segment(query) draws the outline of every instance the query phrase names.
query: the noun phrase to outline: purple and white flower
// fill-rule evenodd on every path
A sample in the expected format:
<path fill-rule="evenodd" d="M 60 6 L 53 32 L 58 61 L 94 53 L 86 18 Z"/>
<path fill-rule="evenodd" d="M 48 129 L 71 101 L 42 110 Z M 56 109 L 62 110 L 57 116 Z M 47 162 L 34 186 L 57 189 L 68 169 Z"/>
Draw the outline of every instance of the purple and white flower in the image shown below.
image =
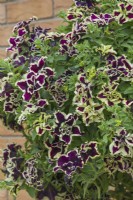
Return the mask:
<path fill-rule="evenodd" d="M 14 75 L 12 73 L 8 73 L 6 77 L 4 74 L 1 74 L 0 81 L 0 101 L 3 101 L 4 99 L 4 110 L 5 112 L 14 113 L 19 105 L 21 103 L 18 101 L 18 97 L 17 90 L 13 88 L 13 86 L 9 82 L 10 78 Z"/>
<path fill-rule="evenodd" d="M 49 124 L 48 121 L 51 117 L 51 115 L 47 115 L 46 113 L 42 113 L 39 118 L 40 119 L 35 120 L 34 124 L 32 125 L 35 126 L 36 131 L 39 136 L 42 136 L 46 131 L 50 131 L 51 133 L 52 128 Z"/>
<path fill-rule="evenodd" d="M 85 125 L 87 126 L 92 123 L 97 122 L 99 122 L 104 119 L 104 115 L 103 112 L 104 106 L 98 103 L 94 103 L 94 102 L 95 101 L 91 100 L 87 103 L 78 104 L 77 108 L 76 109 L 77 114 L 82 116 L 82 119 Z"/>
<path fill-rule="evenodd" d="M 38 75 L 37 75 L 33 72 L 29 72 L 26 77 L 26 81 L 25 79 L 17 82 L 17 86 L 21 89 L 22 92 L 23 90 L 23 96 L 22 96 L 25 101 L 30 101 L 30 100 L 33 96 L 37 97 L 38 96 L 38 92 L 43 86 L 45 82 L 45 75 L 42 73 L 41 73 Z"/>
<path fill-rule="evenodd" d="M 107 85 L 109 86 L 105 85 L 103 86 L 103 90 L 99 92 L 97 98 L 98 96 L 99 101 L 100 100 L 108 106 L 113 106 L 113 105 L 121 103 L 123 100 L 122 96 L 121 95 L 117 90 L 118 84 L 114 84 L 110 85 Z"/>
<path fill-rule="evenodd" d="M 27 59 L 26 57 L 22 55 L 18 56 L 17 54 L 14 54 L 12 59 L 13 61 L 13 65 L 15 68 L 20 66 L 24 65 Z"/>
<path fill-rule="evenodd" d="M 75 95 L 73 101 L 75 105 L 81 104 L 84 103 L 88 103 L 89 101 L 92 97 L 92 86 L 90 82 L 89 82 L 85 73 L 81 73 L 78 78 L 79 81 L 76 83 L 75 88 L 75 93 L 74 91 Z"/>
<path fill-rule="evenodd" d="M 41 71 L 43 68 L 44 70 L 45 64 L 45 59 L 44 58 L 40 58 L 37 63 L 32 63 L 30 66 L 30 71 L 36 74 L 40 73 L 38 72 Z"/>
<path fill-rule="evenodd" d="M 44 109 L 47 104 L 48 106 L 48 101 L 45 99 L 39 99 L 35 102 L 37 103 L 28 103 L 25 105 L 25 109 L 21 111 L 21 113 L 18 118 L 18 124 L 20 124 L 21 125 L 23 121 L 25 121 L 26 120 L 28 115 L 35 113 L 38 109 Z M 41 134 L 40 132 L 39 136 Z"/>
<path fill-rule="evenodd" d="M 91 142 L 83 144 L 81 146 L 80 154 L 84 163 L 84 164 L 90 159 L 92 159 L 99 156 L 100 155 L 97 148 L 97 142 L 95 141 L 91 141 Z"/>
<path fill-rule="evenodd" d="M 97 149 L 97 142 L 93 141 L 90 141 L 92 142 L 86 143 L 81 145 L 81 149 L 79 151 L 77 150 L 73 150 L 68 152 L 67 155 L 61 155 L 57 161 L 57 165 L 58 166 L 54 167 L 54 172 L 58 172 L 56 171 L 61 170 L 68 176 L 70 176 L 78 169 L 83 168 L 84 164 L 90 159 L 94 158 L 100 155 Z"/>
<path fill-rule="evenodd" d="M 41 179 L 42 175 L 43 177 L 43 172 L 42 170 L 37 168 L 37 160 L 33 158 L 30 158 L 30 159 L 26 161 L 25 165 L 25 169 L 22 174 L 23 177 L 28 185 L 34 186 L 36 188 L 40 190 L 44 188 L 44 184 L 42 180 Z"/>
<path fill-rule="evenodd" d="M 121 3 L 117 6 L 119 6 L 119 10 L 115 10 L 114 12 L 114 16 L 118 21 L 120 24 L 127 23 L 125 22 L 132 21 L 133 19 L 133 5 L 129 4 L 124 5 L 126 4 L 122 3 Z"/>
<path fill-rule="evenodd" d="M 37 19 L 34 17 L 32 18 L 27 21 L 22 21 L 16 24 L 16 25 L 13 30 L 13 32 L 15 36 L 10 38 L 9 41 L 10 47 L 6 50 L 10 51 L 14 51 L 14 50 L 19 48 L 23 43 L 25 40 L 25 36 L 28 32 L 29 34 L 29 24 L 33 21 Z"/>
<path fill-rule="evenodd" d="M 18 97 L 17 92 L 17 91 L 13 89 L 9 91 L 6 91 L 4 97 L 5 95 L 4 110 L 6 112 L 12 113 L 15 112 L 20 103 L 17 98 Z"/>
<path fill-rule="evenodd" d="M 38 56 L 32 55 L 32 52 L 36 51 L 37 47 L 35 43 L 35 40 L 39 38 L 40 40 L 44 40 L 44 39 L 46 36 L 49 29 L 44 29 L 40 27 L 31 28 L 30 25 L 31 22 L 37 19 L 34 17 L 27 21 L 22 21 L 17 24 L 14 28 L 13 31 L 13 35 L 9 40 L 10 47 L 6 49 L 9 51 L 11 51 L 15 54 L 12 54 L 11 60 L 12 64 L 14 67 L 18 67 L 22 65 L 22 64 L 29 63 L 29 64 L 36 60 L 37 60 Z"/>
<path fill-rule="evenodd" d="M 77 21 L 78 19 L 82 19 L 84 15 L 85 9 L 86 8 L 82 8 L 78 9 L 77 7 L 73 7 L 69 9 L 67 15 L 67 20 L 72 21 Z"/>
<path fill-rule="evenodd" d="M 93 5 L 93 0 L 74 0 L 76 6 L 79 7 L 86 7 L 91 8 Z"/>
<path fill-rule="evenodd" d="M 26 21 L 21 21 L 17 23 L 14 27 L 13 31 L 14 33 L 20 29 L 24 27 L 27 29 L 29 26 L 29 25 L 32 21 L 36 21 L 37 19 L 37 17 L 33 16 L 35 17 L 33 17 Z"/>
<path fill-rule="evenodd" d="M 52 96 L 52 97 L 59 107 L 62 107 L 66 101 L 67 101 L 69 97 L 67 93 L 65 92 L 63 87 L 66 82 L 67 80 L 68 82 L 68 80 L 73 73 L 73 71 L 71 70 L 66 70 L 61 76 L 60 75 L 56 81 L 53 81 L 53 80 L 46 84 L 45 83 L 46 88 L 50 93 Z"/>
<path fill-rule="evenodd" d="M 71 57 L 77 54 L 77 51 L 74 46 L 80 38 L 80 37 L 78 34 L 77 36 L 75 32 L 70 32 L 66 34 L 60 41 L 60 53 L 63 54 L 67 53 L 70 57 Z"/>
<path fill-rule="evenodd" d="M 80 136 L 82 135 L 80 130 L 79 126 L 75 125 L 76 124 L 77 116 L 75 115 L 70 114 L 66 115 L 66 114 L 59 111 L 55 113 L 56 123 L 57 126 L 56 127 L 54 131 L 54 135 L 55 134 L 59 136 L 61 141 L 63 141 L 67 144 L 70 144 L 71 142 L 71 136 Z"/>
<path fill-rule="evenodd" d="M 109 148 L 112 155 L 114 155 L 118 154 L 124 156 L 132 157 L 133 155 L 133 134 L 128 133 L 124 128 L 121 128 L 121 129 L 117 131 L 116 135 L 114 136 L 113 141 L 110 145 Z"/>
<path fill-rule="evenodd" d="M 104 160 L 105 165 L 105 169 L 111 174 L 116 173 L 114 172 L 119 171 L 123 173 L 125 172 L 131 174 L 132 172 L 133 167 L 132 165 L 132 161 L 129 159 L 121 157 L 123 156 L 116 155 L 112 157 L 105 157 Z"/>
<path fill-rule="evenodd" d="M 66 34 L 60 41 L 60 50 L 59 50 L 61 54 L 65 54 L 65 53 L 69 55 L 71 57 L 75 55 L 77 55 L 78 52 L 75 46 L 77 43 L 81 38 L 81 36 L 83 36 L 87 31 L 87 25 L 85 23 L 81 22 L 76 22 L 73 26 L 72 31 Z"/>
<path fill-rule="evenodd" d="M 56 124 L 54 129 L 51 134 L 52 134 L 53 138 L 53 140 L 51 144 L 49 140 L 48 142 L 47 140 L 46 145 L 49 149 L 49 155 L 51 159 L 55 158 L 56 157 L 60 154 L 63 154 L 70 143 L 71 143 L 73 135 L 74 136 L 81 136 L 82 134 L 80 130 L 80 127 L 76 125 L 77 116 L 72 114 L 65 115 L 67 114 L 64 113 L 59 111 L 55 113 Z"/>
<path fill-rule="evenodd" d="M 114 21 L 114 17 L 110 14 L 107 13 L 98 15 L 94 13 L 92 13 L 89 18 L 88 16 L 85 20 L 89 22 L 89 21 L 95 24 L 98 24 L 98 26 L 103 26 L 107 25 L 113 21 Z"/>
<path fill-rule="evenodd" d="M 18 153 L 20 149 L 21 151 L 21 146 L 19 145 L 13 144 L 9 144 L 6 149 L 3 150 L 3 163 L 4 169 L 3 171 L 6 175 L 6 180 L 9 181 L 7 180 L 12 181 L 10 180 L 14 181 L 18 181 L 16 180 L 22 178 L 22 166 L 24 159 L 21 157 L 19 156 L 18 158 Z"/>
<path fill-rule="evenodd" d="M 45 85 L 43 84 L 47 84 L 49 79 L 52 77 L 53 77 L 54 73 L 52 69 L 48 67 L 45 67 L 45 62 L 43 58 L 40 58 L 38 62 L 39 63 L 34 63 L 30 65 L 30 71 L 27 73 L 26 78 L 26 79 L 21 80 L 16 83 L 19 88 L 20 88 L 23 93 L 23 96 L 22 96 L 25 101 L 30 101 L 33 96 L 37 98 L 39 97 L 39 93 L 37 92 Z"/>
<path fill-rule="evenodd" d="M 115 55 L 110 54 L 107 58 L 107 64 L 108 68 L 109 69 L 105 70 L 107 74 L 109 77 L 111 83 L 115 82 L 113 81 L 118 81 L 122 78 L 126 79 L 127 80 L 131 80 L 133 77 L 133 64 L 132 64 L 128 61 L 124 55 L 121 56 L 117 58 Z"/>
<path fill-rule="evenodd" d="M 103 105 L 94 102 L 92 96 L 92 85 L 88 79 L 87 78 L 87 74 L 83 73 L 81 73 L 78 78 L 78 83 L 76 83 L 75 88 L 75 95 L 73 99 L 73 104 L 76 105 L 76 110 L 77 114 L 82 116 L 82 119 L 85 125 L 87 126 L 91 123 L 96 122 L 100 122 L 103 118 L 104 120 L 103 109 L 104 109 Z"/>
<path fill-rule="evenodd" d="M 58 170 L 62 170 L 66 175 L 71 176 L 73 172 L 74 173 L 78 168 L 82 168 L 83 166 L 82 158 L 81 157 L 77 150 L 73 150 L 69 152 L 67 153 L 69 154 L 65 155 L 60 156 L 60 157 L 57 162 L 57 166 L 55 167 L 54 168 L 54 172 L 57 172 Z"/>

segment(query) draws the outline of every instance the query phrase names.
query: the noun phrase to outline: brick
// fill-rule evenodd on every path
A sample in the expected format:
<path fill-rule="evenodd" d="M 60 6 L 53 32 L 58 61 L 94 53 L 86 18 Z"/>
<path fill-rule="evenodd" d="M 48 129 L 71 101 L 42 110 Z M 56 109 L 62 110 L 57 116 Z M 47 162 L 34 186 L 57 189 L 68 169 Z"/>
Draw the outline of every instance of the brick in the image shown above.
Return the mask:
<path fill-rule="evenodd" d="M 5 23 L 6 19 L 6 8 L 4 4 L 0 4 L 0 23 Z"/>
<path fill-rule="evenodd" d="M 2 48 L 0 48 L 0 59 L 2 59 L 6 58 L 6 54 L 7 55 L 6 49 Z"/>
<path fill-rule="evenodd" d="M 11 2 L 12 1 L 16 1 L 14 0 L 0 0 L 0 3 Z"/>
<path fill-rule="evenodd" d="M 23 190 L 19 191 L 19 192 L 17 196 L 16 200 L 33 200 L 33 198 L 31 198 L 27 192 Z M 9 193 L 8 200 L 15 200 L 13 198 Z"/>
<path fill-rule="evenodd" d="M 53 15 L 52 0 L 24 0 L 22 1 L 9 3 L 5 6 L 7 6 L 7 22 L 17 22 L 19 21 L 28 19 L 32 17 L 33 16 L 37 16 L 39 18 L 48 18 L 52 16 Z"/>
<path fill-rule="evenodd" d="M 56 19 L 52 18 L 54 19 L 50 19 L 45 21 L 39 21 L 41 22 L 38 21 L 31 25 L 34 26 L 41 26 L 43 28 L 51 28 L 52 31 L 56 29 L 58 26 L 62 24 L 62 20 L 60 19 L 54 18 Z"/>
<path fill-rule="evenodd" d="M 8 144 L 14 143 L 19 144 L 23 146 L 24 143 L 26 139 L 23 137 L 4 137 L 0 136 L 0 149 L 2 149 L 6 148 Z"/>
<path fill-rule="evenodd" d="M 0 190 L 0 200 L 7 200 L 7 191 L 5 190 Z"/>
<path fill-rule="evenodd" d="M 23 134 L 17 131 L 14 131 L 4 126 L 3 122 L 0 120 L 0 136 L 14 136 L 18 135 L 19 136 Z"/>
<path fill-rule="evenodd" d="M 8 44 L 8 40 L 12 34 L 13 26 L 14 25 L 3 25 L 1 26 L 0 27 L 0 46 L 7 46 Z"/>
<path fill-rule="evenodd" d="M 5 178 L 4 174 L 1 170 L 3 168 L 3 164 L 1 160 L 0 159 L 0 180 L 4 180 Z M 1 192 L 1 191 L 0 190 L 0 192 Z"/>
<path fill-rule="evenodd" d="M 59 12 L 60 11 L 63 9 L 65 9 L 65 10 L 69 8 L 73 3 L 73 0 L 69 0 L 65 1 L 65 4 L 63 0 L 54 0 L 54 12 L 56 16 Z"/>

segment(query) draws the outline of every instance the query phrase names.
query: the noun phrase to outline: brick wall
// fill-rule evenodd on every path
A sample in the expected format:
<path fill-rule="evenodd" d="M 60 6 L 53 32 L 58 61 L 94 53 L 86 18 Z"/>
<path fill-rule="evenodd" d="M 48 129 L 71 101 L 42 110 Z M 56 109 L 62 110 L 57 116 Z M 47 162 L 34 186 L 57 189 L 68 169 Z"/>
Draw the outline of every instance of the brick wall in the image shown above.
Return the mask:
<path fill-rule="evenodd" d="M 62 9 L 66 9 L 72 4 L 73 0 L 0 0 L 0 58 L 4 58 L 6 55 L 5 49 L 8 45 L 8 40 L 11 34 L 12 30 L 14 26 L 17 22 L 22 20 L 26 20 L 33 16 L 37 16 L 39 20 L 35 23 L 45 28 L 50 27 L 54 29 L 56 27 L 61 24 L 61 20 L 57 17 L 57 13 Z"/>
<path fill-rule="evenodd" d="M 42 27 L 47 28 L 51 28 L 53 29 L 62 23 L 62 21 L 57 17 L 57 13 L 62 9 L 66 9 L 72 4 L 73 0 L 0 0 L 0 58 L 5 58 L 6 56 L 6 52 L 5 50 L 8 46 L 8 40 L 11 34 L 12 34 L 12 30 L 14 26 L 17 22 L 22 20 L 26 20 L 33 16 L 37 16 L 39 20 L 34 23 L 41 26 Z M 1 149 L 5 148 L 8 143 L 10 143 L 15 142 L 19 144 L 23 144 L 24 140 L 24 139 L 20 133 L 9 130 L 5 127 L 3 125 L 1 121 L 0 122 L 0 149 Z M 0 200 L 13 200 L 13 199 L 8 193 L 6 190 L 2 190 L 1 192 L 0 190 Z M 16 200 L 32 200 L 29 196 L 25 191 L 21 191 L 18 196 Z M 4 180 L 4 177 L 0 170 L 0 180 Z M 0 164 L 0 169 L 1 167 L 1 162 Z"/>

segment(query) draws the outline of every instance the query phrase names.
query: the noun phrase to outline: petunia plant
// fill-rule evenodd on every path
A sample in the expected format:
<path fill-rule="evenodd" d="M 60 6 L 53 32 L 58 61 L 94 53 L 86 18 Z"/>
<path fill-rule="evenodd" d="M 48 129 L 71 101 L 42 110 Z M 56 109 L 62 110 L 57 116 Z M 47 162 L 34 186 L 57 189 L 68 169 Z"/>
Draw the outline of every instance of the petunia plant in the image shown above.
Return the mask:
<path fill-rule="evenodd" d="M 133 94 L 133 0 L 74 0 L 70 9 L 66 12 L 61 12 L 60 15 L 66 24 L 57 28 L 55 32 L 39 27 L 32 27 L 32 22 L 37 19 L 34 17 L 27 21 L 20 22 L 13 28 L 13 34 L 9 40 L 9 56 L 4 60 L 0 60 L 0 116 L 6 126 L 22 133 L 26 141 L 23 146 L 14 143 L 8 144 L 6 148 L 2 150 L 1 158 L 3 163 L 2 171 L 5 175 L 5 180 L 0 182 L 0 188 L 7 188 L 15 198 L 19 190 L 24 189 L 30 194 L 33 199 L 40 200 L 46 199 L 53 200 L 109 200 L 113 199 L 120 200 L 129 200 L 133 199 Z"/>

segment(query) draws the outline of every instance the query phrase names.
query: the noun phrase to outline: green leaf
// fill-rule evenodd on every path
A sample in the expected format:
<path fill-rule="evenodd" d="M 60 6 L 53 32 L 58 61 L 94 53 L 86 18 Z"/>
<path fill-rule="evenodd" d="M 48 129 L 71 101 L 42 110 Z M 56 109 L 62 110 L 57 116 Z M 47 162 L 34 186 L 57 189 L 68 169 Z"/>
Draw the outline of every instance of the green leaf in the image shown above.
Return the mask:
<path fill-rule="evenodd" d="M 28 193 L 31 197 L 35 199 L 36 195 L 36 191 L 34 187 L 30 187 L 27 185 L 25 185 L 25 188 Z"/>
<path fill-rule="evenodd" d="M 83 196 L 85 199 L 87 191 L 89 186 L 89 182 L 87 182 L 84 186 L 83 190 L 84 190 Z"/>
<path fill-rule="evenodd" d="M 133 94 L 133 85 L 132 87 L 129 87 L 122 93 L 127 94 Z"/>
<path fill-rule="evenodd" d="M 34 129 L 32 132 L 32 137 L 33 141 L 34 141 L 37 135 L 37 133 Z"/>

